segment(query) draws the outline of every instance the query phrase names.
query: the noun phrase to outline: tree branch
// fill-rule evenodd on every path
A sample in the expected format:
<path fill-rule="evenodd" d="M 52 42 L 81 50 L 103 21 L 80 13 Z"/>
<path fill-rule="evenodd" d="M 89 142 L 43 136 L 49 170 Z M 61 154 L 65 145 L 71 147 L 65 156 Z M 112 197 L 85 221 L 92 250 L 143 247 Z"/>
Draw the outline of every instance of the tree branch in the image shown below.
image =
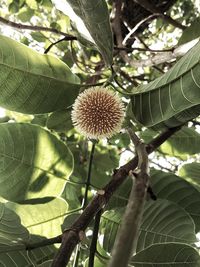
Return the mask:
<path fill-rule="evenodd" d="M 138 165 L 137 172 L 133 173 L 133 178 L 134 178 L 131 192 L 129 197 L 128 204 L 126 208 L 118 234 L 112 252 L 112 256 L 108 267 L 127 267 L 130 258 L 135 250 L 137 242 L 139 228 L 143 212 L 143 209 L 149 181 L 149 177 L 148 156 L 145 146 L 133 131 L 132 129 L 128 128 L 127 130 L 131 139 L 135 146 L 136 151 L 138 156 Z"/>
<path fill-rule="evenodd" d="M 40 26 L 35 26 L 29 25 L 18 23 L 13 22 L 6 19 L 2 17 L 0 17 L 0 22 L 7 25 L 8 26 L 19 29 L 22 29 L 36 31 L 41 31 L 52 32 L 52 33 L 65 36 L 66 40 L 77 40 L 77 38 L 76 37 L 66 33 L 53 28 L 51 28 Z"/>
<path fill-rule="evenodd" d="M 177 21 L 173 19 L 169 16 L 164 14 L 156 7 L 151 4 L 150 1 L 146 0 L 134 0 L 134 1 L 145 9 L 152 13 L 153 14 L 159 14 L 159 15 L 162 19 L 176 27 L 181 29 L 182 30 L 186 29 L 187 27 L 183 25 Z"/>
<path fill-rule="evenodd" d="M 100 210 L 106 205 L 113 194 L 125 180 L 130 170 L 134 170 L 137 166 L 138 162 L 138 158 L 137 156 L 126 164 L 119 168 L 113 175 L 113 179 L 101 190 L 97 194 L 93 199 L 88 205 L 83 212 L 76 221 L 72 224 L 71 228 L 65 231 L 62 235 L 62 243 L 56 256 L 53 262 L 52 267 L 65 267 L 70 259 L 70 257 L 75 247 L 82 239 L 83 233 L 86 229 L 91 221 L 97 213 Z M 182 127 L 177 127 L 169 129 L 153 140 L 146 146 L 146 150 L 148 154 L 152 153 L 156 149 L 163 143 L 171 136 Z"/>
<path fill-rule="evenodd" d="M 200 38 L 197 38 L 189 42 L 179 46 L 172 51 L 170 51 L 162 52 L 153 56 L 149 56 L 147 59 L 143 60 L 133 60 L 129 58 L 127 63 L 134 67 L 148 67 L 160 64 L 175 59 L 184 55 L 195 45 L 196 45 Z"/>

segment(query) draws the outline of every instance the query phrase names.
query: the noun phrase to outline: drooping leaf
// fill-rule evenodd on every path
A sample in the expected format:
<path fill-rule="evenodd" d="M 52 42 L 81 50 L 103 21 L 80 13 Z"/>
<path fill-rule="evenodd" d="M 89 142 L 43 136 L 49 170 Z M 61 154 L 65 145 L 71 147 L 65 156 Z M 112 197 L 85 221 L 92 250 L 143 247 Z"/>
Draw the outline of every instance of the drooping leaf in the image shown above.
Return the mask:
<path fill-rule="evenodd" d="M 76 97 L 80 86 L 79 83 L 79 78 L 71 72 L 67 65 L 55 57 L 47 55 L 42 55 L 26 46 L 15 41 L 7 37 L 0 35 L 0 88 L 1 92 L 0 97 L 0 105 L 8 109 L 29 114 L 35 114 L 51 112 L 60 109 L 64 108 L 72 104 Z"/>
<path fill-rule="evenodd" d="M 172 127 L 180 125 L 200 114 L 200 78 L 199 74 L 200 70 L 200 41 L 165 74 L 146 85 L 140 86 L 134 90 L 132 97 L 132 115 L 135 120 L 148 127 L 156 126 L 159 127 Z"/>
<path fill-rule="evenodd" d="M 177 176 L 172 173 L 168 173 L 156 170 L 152 170 L 151 173 L 151 183 L 153 190 L 153 191 L 158 198 L 166 199 L 176 203 L 178 205 L 187 211 L 191 216 L 195 223 L 195 229 L 197 233 L 200 229 L 200 192 L 196 189 L 189 183 Z"/>
<path fill-rule="evenodd" d="M 186 164 L 182 166 L 179 170 L 179 175 L 184 178 L 184 179 L 190 183 L 194 184 L 196 186 L 200 189 L 200 163 L 193 162 L 193 163 Z"/>
<path fill-rule="evenodd" d="M 198 267 L 200 263 L 200 257 L 197 251 L 192 247 L 188 245 L 180 243 L 169 243 L 165 244 L 156 244 L 149 247 L 144 250 L 143 250 L 138 253 L 132 258 L 131 263 L 136 267 L 150 267 L 154 266 L 161 267 L 165 267 L 169 266 L 174 267 Z"/>
<path fill-rule="evenodd" d="M 0 195 L 9 200 L 14 201 L 20 201 L 27 199 L 50 196 L 57 196 L 61 194 L 67 179 L 71 173 L 73 168 L 73 158 L 71 153 L 65 144 L 60 141 L 52 134 L 38 126 L 22 123 L 2 123 L 0 126 L 0 153 L 1 157 L 0 162 L 0 180 L 1 184 L 0 191 Z"/>
<path fill-rule="evenodd" d="M 92 38 L 90 41 L 93 41 L 102 55 L 106 63 L 110 65 L 112 64 L 113 42 L 112 34 L 109 19 L 109 15 L 106 2 L 105 0 L 100 0 L 96 1 L 90 0 L 83 0 L 79 1 L 67 0 L 70 5 L 76 14 L 79 18 L 78 20 L 73 14 L 71 17 L 72 21 L 73 19 L 77 25 L 77 30 L 81 30 L 77 23 L 79 23 L 80 19 L 82 20 Z"/>
<path fill-rule="evenodd" d="M 68 212 L 68 204 L 63 200 L 57 198 L 45 203 L 35 204 L 24 204 L 22 205 L 11 202 L 9 202 L 5 205 L 14 211 L 20 216 L 22 224 L 28 229 L 31 234 L 37 235 L 48 238 L 54 237 L 61 234 L 61 226 L 63 222 L 64 218 Z"/>

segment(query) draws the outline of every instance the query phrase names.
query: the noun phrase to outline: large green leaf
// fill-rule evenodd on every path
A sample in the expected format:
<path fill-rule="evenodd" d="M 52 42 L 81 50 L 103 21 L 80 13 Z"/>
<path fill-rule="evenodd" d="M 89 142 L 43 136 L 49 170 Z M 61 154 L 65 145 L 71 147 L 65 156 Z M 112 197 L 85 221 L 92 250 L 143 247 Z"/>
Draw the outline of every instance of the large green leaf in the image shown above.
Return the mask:
<path fill-rule="evenodd" d="M 200 42 L 196 45 L 165 74 L 146 85 L 140 86 L 134 90 L 132 98 L 132 110 L 135 120 L 148 127 L 154 126 L 164 122 L 165 126 L 170 127 L 176 126 L 181 124 L 192 118 L 196 117 L 200 112 L 200 63 L 199 65 L 200 57 Z"/>
<path fill-rule="evenodd" d="M 21 225 L 21 222 L 19 216 L 14 212 L 6 207 L 4 203 L 0 203 L 0 254 L 15 249 L 23 249 L 25 248 L 24 243 L 29 241 L 29 234 L 27 230 L 24 226 Z"/>
<path fill-rule="evenodd" d="M 36 248 L 28 251 L 28 255 L 32 262 L 36 264 L 40 264 L 44 262 L 45 261 L 53 259 L 57 251 L 57 250 L 54 245 L 49 245 L 47 246 L 39 247 L 39 246 Z M 39 236 L 31 235 L 31 241 L 30 239 L 29 243 L 38 243 L 45 239 L 47 239 Z"/>
<path fill-rule="evenodd" d="M 190 155 L 192 155 L 200 152 L 200 135 L 194 128 L 182 127 L 182 129 L 177 132 L 161 145 L 158 150 L 165 154 L 172 156 L 178 157 L 184 160 Z M 158 133 L 150 129 L 145 130 L 145 131 L 140 133 L 140 135 L 144 140 L 145 142 L 149 142 L 152 138 L 158 134 Z"/>
<path fill-rule="evenodd" d="M 35 266 L 30 260 L 28 256 L 28 252 L 25 250 L 18 250 L 14 251 L 10 251 L 9 253 L 1 253 L 0 256 L 0 266 L 5 267 L 9 267 L 13 266 L 18 267 L 35 267 Z"/>
<path fill-rule="evenodd" d="M 195 185 L 200 189 L 200 163 L 193 162 L 193 163 L 186 164 L 182 166 L 179 170 L 179 175 L 185 179 L 187 181 Z"/>
<path fill-rule="evenodd" d="M 196 189 L 189 183 L 177 176 L 172 173 L 168 173 L 156 170 L 152 170 L 154 171 L 151 171 L 151 184 L 154 192 L 158 198 L 166 199 L 174 202 L 184 209 L 190 214 L 193 219 L 195 223 L 196 232 L 200 231 L 200 192 Z"/>
<path fill-rule="evenodd" d="M 195 230 L 195 226 L 193 220 L 185 210 L 181 208 L 177 205 L 172 202 L 166 200 L 158 199 L 155 201 L 151 201 L 147 202 L 145 206 L 144 211 L 142 222 L 140 228 L 138 241 L 137 246 L 137 251 L 143 250 L 145 248 L 156 243 L 162 243 L 175 242 L 191 244 L 196 241 Z"/>
<path fill-rule="evenodd" d="M 57 198 L 48 202 L 39 204 L 24 204 L 22 205 L 10 202 L 6 203 L 6 206 L 13 210 L 20 216 L 22 224 L 28 229 L 31 234 L 42 236 L 48 238 L 50 238 L 61 234 L 61 226 L 64 220 L 64 218 L 68 212 L 68 206 L 66 202 L 62 199 L 57 199 Z"/>
<path fill-rule="evenodd" d="M 158 243 L 179 242 L 191 244 L 196 241 L 195 230 L 195 226 L 193 221 L 189 214 L 183 209 L 174 203 L 166 200 L 159 199 L 156 201 L 150 201 L 145 204 L 143 218 L 139 229 L 139 233 L 137 247 L 137 251 L 143 250 L 144 248 L 148 247 L 153 244 Z M 119 225 L 120 225 L 124 209 L 119 209 L 107 211 L 102 215 L 101 226 L 101 230 L 104 235 L 103 243 L 103 247 L 106 251 L 111 252 L 118 229 Z"/>
<path fill-rule="evenodd" d="M 102 55 L 106 63 L 110 65 L 112 64 L 113 43 L 113 39 L 109 19 L 109 15 L 106 2 L 105 0 L 96 0 L 98 1 L 90 0 L 66 0 L 71 6 L 74 11 L 78 16 L 84 23 L 91 36 L 90 41 L 94 42 Z M 72 14 L 71 19 L 77 23 L 79 21 Z M 80 26 L 77 24 L 77 29 L 80 30 Z"/>
<path fill-rule="evenodd" d="M 41 127 L 29 124 L 11 123 L 2 123 L 0 126 L 0 153 L 1 157 L 0 162 L 0 195 L 9 200 L 14 201 L 20 201 L 27 199 L 50 196 L 57 196 L 61 194 L 67 179 L 71 173 L 73 168 L 73 157 L 67 146 L 50 133 L 42 128 Z"/>
<path fill-rule="evenodd" d="M 27 230 L 24 226 L 22 226 L 19 216 L 14 212 L 5 206 L 5 204 L 1 203 L 0 204 L 0 266 L 15 266 L 19 267 L 23 266 L 29 267 L 33 267 L 32 263 L 29 260 L 27 252 L 25 250 L 25 245 L 29 240 L 29 234 Z"/>
<path fill-rule="evenodd" d="M 188 245 L 179 243 L 168 243 L 166 244 L 159 244 L 153 245 L 142 251 L 138 253 L 132 258 L 131 262 L 134 266 L 135 267 L 150 267 L 154 266 L 161 267 L 199 267 L 200 265 L 200 260 L 199 253 L 192 247 Z"/>
<path fill-rule="evenodd" d="M 64 108 L 72 104 L 76 97 L 80 86 L 79 83 L 79 78 L 71 72 L 67 65 L 55 57 L 47 55 L 42 55 L 26 46 L 7 37 L 0 35 L 0 88 L 1 92 L 0 97 L 0 105 L 8 109 L 24 113 L 32 114 L 45 113 Z"/>

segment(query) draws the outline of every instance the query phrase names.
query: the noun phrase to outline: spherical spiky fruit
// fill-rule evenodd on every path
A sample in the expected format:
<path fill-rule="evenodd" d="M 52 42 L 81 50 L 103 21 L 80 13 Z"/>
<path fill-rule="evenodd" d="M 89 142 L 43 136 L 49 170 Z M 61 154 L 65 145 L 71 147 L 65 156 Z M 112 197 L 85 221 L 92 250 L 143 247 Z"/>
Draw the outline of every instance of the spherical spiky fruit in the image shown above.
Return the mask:
<path fill-rule="evenodd" d="M 97 87 L 93 87 L 86 90 L 78 96 L 73 106 L 72 116 L 72 120 L 74 125 L 78 132 L 89 138 L 93 139 L 108 138 L 120 131 L 122 124 L 124 116 L 124 106 L 121 100 L 118 95 L 109 89 L 105 88 Z"/>

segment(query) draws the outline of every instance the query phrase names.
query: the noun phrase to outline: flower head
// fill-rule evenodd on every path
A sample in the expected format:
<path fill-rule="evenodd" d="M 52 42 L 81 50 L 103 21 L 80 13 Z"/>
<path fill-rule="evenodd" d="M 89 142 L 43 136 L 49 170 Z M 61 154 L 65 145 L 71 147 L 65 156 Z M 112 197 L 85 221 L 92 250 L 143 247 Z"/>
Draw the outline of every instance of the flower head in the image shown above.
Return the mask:
<path fill-rule="evenodd" d="M 89 138 L 94 139 L 98 139 L 108 137 L 108 138 L 120 131 L 122 124 L 124 116 L 124 106 L 119 96 L 108 88 L 98 87 L 93 87 L 86 90 L 78 96 L 73 106 L 72 117 L 72 121 L 75 127 L 80 133 Z"/>

